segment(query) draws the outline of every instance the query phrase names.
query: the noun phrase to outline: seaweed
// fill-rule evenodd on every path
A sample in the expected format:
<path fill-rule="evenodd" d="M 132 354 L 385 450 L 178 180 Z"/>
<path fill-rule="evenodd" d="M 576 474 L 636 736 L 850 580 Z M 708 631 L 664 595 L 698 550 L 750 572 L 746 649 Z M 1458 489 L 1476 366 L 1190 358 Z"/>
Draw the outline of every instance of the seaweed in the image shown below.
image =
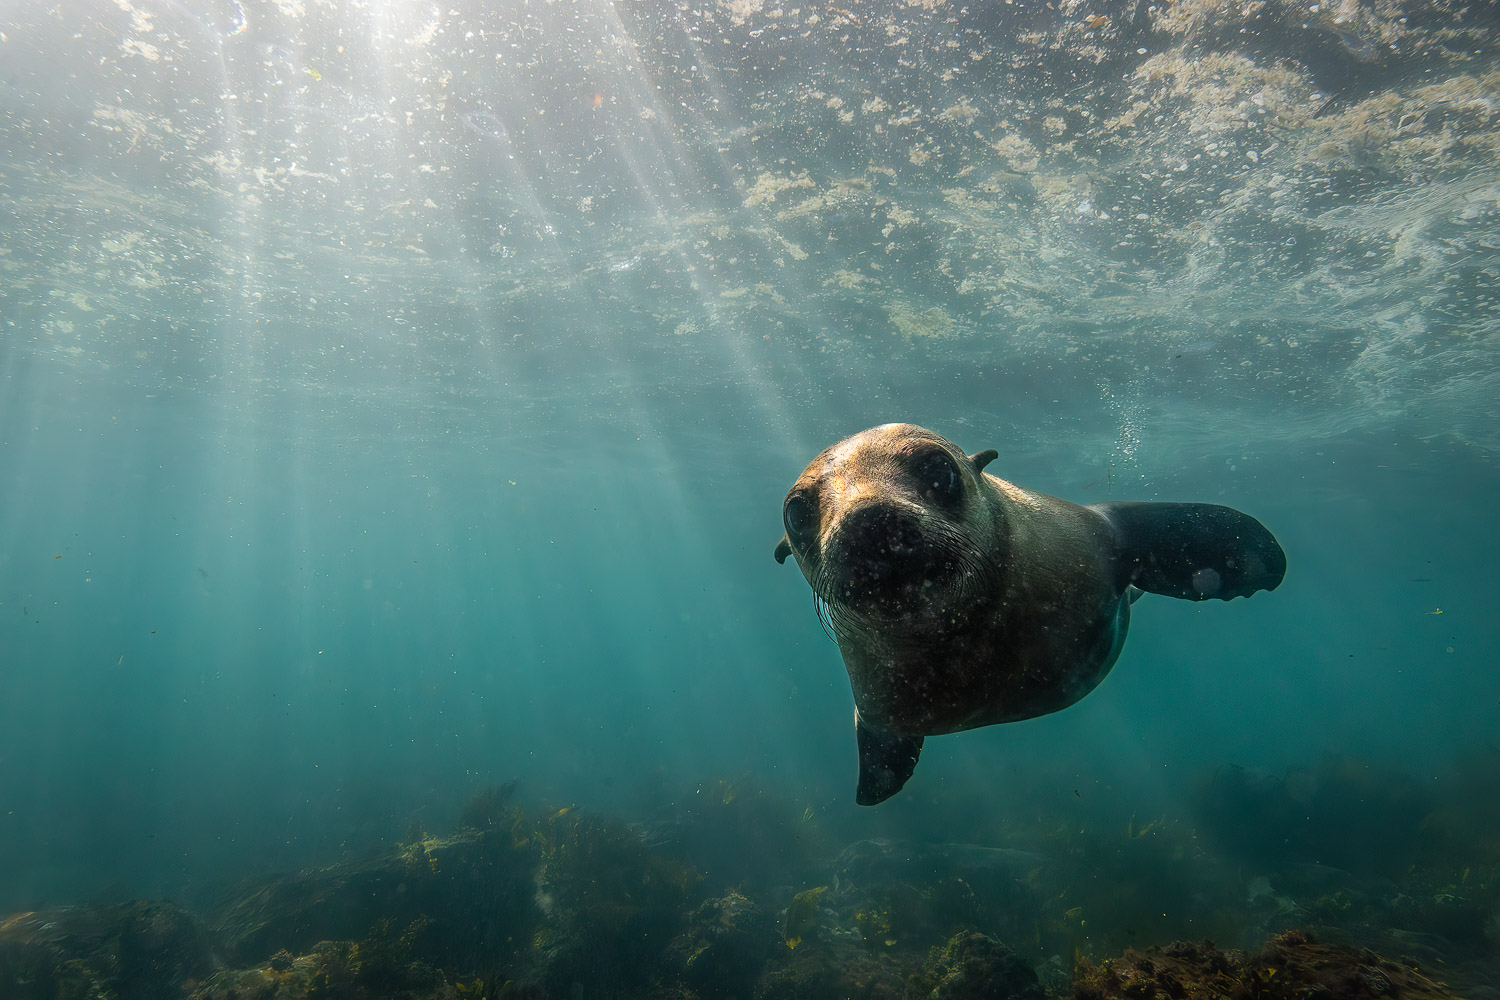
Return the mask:
<path fill-rule="evenodd" d="M 120 904 L 71 906 L 14 915 L 0 922 L 0 994 L 11 1000 L 138 1000 L 183 993 L 186 987 L 214 969 L 213 937 L 201 920 L 174 904 L 156 901 L 137 901 Z"/>
<path fill-rule="evenodd" d="M 684 921 L 683 911 L 698 880 L 697 872 L 685 861 L 669 853 L 651 849 L 640 833 L 619 822 L 563 809 L 536 826 L 533 835 L 539 847 L 534 894 L 542 916 L 532 936 L 531 962 L 537 981 L 550 992 L 569 994 L 582 987 L 611 994 L 645 988 L 666 948 Z"/>

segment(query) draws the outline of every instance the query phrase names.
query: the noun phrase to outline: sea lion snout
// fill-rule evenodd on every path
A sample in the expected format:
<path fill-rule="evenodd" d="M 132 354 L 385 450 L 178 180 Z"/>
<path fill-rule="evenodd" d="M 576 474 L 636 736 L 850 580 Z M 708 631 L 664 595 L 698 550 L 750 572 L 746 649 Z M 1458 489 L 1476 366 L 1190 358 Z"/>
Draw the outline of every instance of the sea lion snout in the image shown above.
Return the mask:
<path fill-rule="evenodd" d="M 826 600 L 853 610 L 882 616 L 899 615 L 917 609 L 935 586 L 948 582 L 960 564 L 944 538 L 934 534 L 920 512 L 885 502 L 872 502 L 861 505 L 839 519 L 833 527 L 824 550 Z"/>

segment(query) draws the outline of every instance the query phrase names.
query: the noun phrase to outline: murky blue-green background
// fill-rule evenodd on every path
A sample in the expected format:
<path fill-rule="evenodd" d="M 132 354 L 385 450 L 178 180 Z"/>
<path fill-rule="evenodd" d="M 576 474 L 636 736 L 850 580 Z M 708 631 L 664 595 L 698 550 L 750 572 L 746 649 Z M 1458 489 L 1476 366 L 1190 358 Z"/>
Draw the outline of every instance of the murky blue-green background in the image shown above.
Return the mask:
<path fill-rule="evenodd" d="M 1190 812 L 1189 791 L 1231 763 L 1278 775 L 1335 753 L 1436 786 L 1460 755 L 1495 746 L 1500 707 L 1495 609 L 1500 178 L 1489 14 L 1398 21 L 1353 5 L 1245 33 L 1201 5 L 877 4 L 347 4 L 78 1 L 0 7 L 0 908 L 110 894 L 191 896 L 244 875 L 324 862 L 447 820 L 475 788 L 513 778 L 530 798 L 646 817 L 718 781 L 753 782 L 842 832 L 979 840 L 1009 815 L 1057 807 L 1108 822 Z M 1226 502 L 1267 523 L 1290 557 L 1281 589 L 1227 605 L 1143 600 L 1116 672 L 1079 706 L 1043 719 L 931 740 L 909 788 L 876 810 L 853 806 L 855 759 L 848 681 L 796 569 L 772 561 L 784 491 L 813 454 L 839 437 L 893 419 L 927 424 L 971 451 L 996 447 L 995 475 L 1073 500 L 1172 499 Z"/>

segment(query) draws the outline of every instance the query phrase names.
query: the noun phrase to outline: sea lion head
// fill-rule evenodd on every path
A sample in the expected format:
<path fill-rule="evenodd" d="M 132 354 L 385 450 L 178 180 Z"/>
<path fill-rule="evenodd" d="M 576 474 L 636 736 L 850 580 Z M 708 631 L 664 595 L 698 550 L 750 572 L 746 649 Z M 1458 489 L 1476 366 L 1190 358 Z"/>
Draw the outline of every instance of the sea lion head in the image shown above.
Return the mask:
<path fill-rule="evenodd" d="M 987 589 L 1002 529 L 988 498 L 982 470 L 997 454 L 992 449 L 970 456 L 939 435 L 912 424 L 887 424 L 858 433 L 824 450 L 804 470 L 788 493 L 783 506 L 784 535 L 774 552 L 779 563 L 792 554 L 810 584 L 835 635 L 839 640 L 871 634 L 916 638 L 962 626 L 960 619 L 973 604 L 968 598 Z"/>

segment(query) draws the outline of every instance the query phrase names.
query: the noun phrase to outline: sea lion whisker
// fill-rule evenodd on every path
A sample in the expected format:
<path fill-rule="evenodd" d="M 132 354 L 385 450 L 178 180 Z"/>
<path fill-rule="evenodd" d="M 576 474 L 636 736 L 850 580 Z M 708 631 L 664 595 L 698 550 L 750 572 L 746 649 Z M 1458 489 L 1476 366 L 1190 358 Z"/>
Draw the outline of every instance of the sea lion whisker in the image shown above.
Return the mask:
<path fill-rule="evenodd" d="M 813 577 L 812 588 L 816 612 L 826 634 L 837 644 L 840 635 L 852 635 L 850 616 L 845 605 L 836 598 L 831 596 L 834 592 L 830 575 L 821 565 Z"/>
<path fill-rule="evenodd" d="M 831 613 L 827 601 L 815 591 L 813 595 L 814 606 L 817 617 L 823 630 L 829 639 L 837 643 L 837 638 L 831 618 Z"/>

